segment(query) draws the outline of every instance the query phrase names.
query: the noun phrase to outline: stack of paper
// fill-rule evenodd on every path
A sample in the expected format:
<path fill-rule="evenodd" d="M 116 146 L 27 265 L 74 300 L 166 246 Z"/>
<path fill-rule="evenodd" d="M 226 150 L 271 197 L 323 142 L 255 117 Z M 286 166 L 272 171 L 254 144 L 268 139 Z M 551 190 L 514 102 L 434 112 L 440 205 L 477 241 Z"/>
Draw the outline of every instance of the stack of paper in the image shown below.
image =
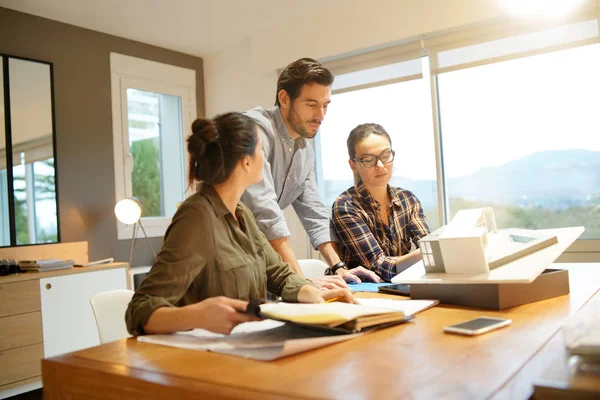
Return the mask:
<path fill-rule="evenodd" d="M 400 310 L 407 316 L 412 316 L 435 306 L 440 302 L 437 300 L 397 300 L 378 298 L 361 298 L 357 300 L 362 304 L 367 306 L 396 310 Z"/>
<path fill-rule="evenodd" d="M 18 263 L 20 269 L 24 271 L 35 271 L 39 272 L 48 271 L 71 268 L 74 266 L 74 260 L 48 259 L 44 259 L 40 260 L 20 260 Z"/>
<path fill-rule="evenodd" d="M 306 330 L 300 327 L 273 320 L 264 320 L 259 322 L 244 323 L 236 326 L 230 335 L 217 334 L 201 329 L 169 335 L 156 335 L 138 336 L 137 341 L 142 342 L 176 347 L 195 350 L 208 351 L 264 361 L 273 360 L 328 345 L 352 339 L 364 333 L 347 335 Z"/>
<path fill-rule="evenodd" d="M 581 310 L 569 318 L 567 322 L 563 327 L 563 334 L 566 347 L 571 354 L 580 356 L 588 360 L 592 358 L 596 364 L 600 359 L 600 299 L 597 299 L 592 302 L 590 302 Z"/>
<path fill-rule="evenodd" d="M 258 360 L 272 360 L 347 340 L 355 338 L 366 333 L 345 334 L 330 330 L 312 330 L 294 323 L 288 323 L 267 319 L 259 322 L 252 322 L 241 324 L 235 327 L 230 335 L 217 334 L 200 329 L 168 335 L 154 335 L 140 336 L 136 339 L 141 342 L 177 347 L 187 349 L 209 351 Z M 380 313 L 399 312 L 406 316 L 422 311 L 435 305 L 438 301 L 416 300 L 359 299 L 363 306 L 372 309 L 377 308 Z M 328 304 L 343 304 L 341 303 L 318 304 L 329 309 Z"/>

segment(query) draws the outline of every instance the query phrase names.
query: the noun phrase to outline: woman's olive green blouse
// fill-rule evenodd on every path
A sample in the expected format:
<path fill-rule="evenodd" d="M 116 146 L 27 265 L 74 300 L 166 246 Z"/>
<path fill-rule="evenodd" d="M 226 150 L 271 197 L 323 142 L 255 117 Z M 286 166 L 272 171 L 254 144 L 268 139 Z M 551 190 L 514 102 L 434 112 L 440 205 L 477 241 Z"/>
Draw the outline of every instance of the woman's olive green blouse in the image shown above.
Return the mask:
<path fill-rule="evenodd" d="M 295 302 L 300 287 L 311 283 L 293 272 L 272 247 L 258 227 L 252 214 L 244 204 L 238 203 L 236 210 L 239 226 L 212 186 L 201 183 L 198 191 L 181 204 L 166 232 L 163 245 L 151 270 L 134 295 L 126 312 L 126 321 L 129 332 L 134 335 L 144 334 L 144 327 L 154 310 L 160 307 L 182 306 L 199 302 L 210 297 L 223 296 L 246 300 L 264 298 L 267 290 L 282 297 L 284 301 Z"/>

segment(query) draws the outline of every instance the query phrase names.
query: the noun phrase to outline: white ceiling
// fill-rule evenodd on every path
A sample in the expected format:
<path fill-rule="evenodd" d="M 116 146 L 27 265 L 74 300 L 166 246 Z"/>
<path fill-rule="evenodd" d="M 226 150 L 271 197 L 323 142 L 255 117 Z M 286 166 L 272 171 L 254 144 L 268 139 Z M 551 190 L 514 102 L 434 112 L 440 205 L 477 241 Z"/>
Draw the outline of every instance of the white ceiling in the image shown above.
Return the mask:
<path fill-rule="evenodd" d="M 251 34 L 273 30 L 278 27 L 284 28 L 291 22 L 309 30 L 311 14 L 320 12 L 324 6 L 341 5 L 344 0 L 185 0 L 0 0 L 0 6 L 93 30 L 166 48 L 197 56 L 205 56 L 239 42 Z M 288 26 L 284 34 L 302 34 L 301 29 L 292 29 Z"/>

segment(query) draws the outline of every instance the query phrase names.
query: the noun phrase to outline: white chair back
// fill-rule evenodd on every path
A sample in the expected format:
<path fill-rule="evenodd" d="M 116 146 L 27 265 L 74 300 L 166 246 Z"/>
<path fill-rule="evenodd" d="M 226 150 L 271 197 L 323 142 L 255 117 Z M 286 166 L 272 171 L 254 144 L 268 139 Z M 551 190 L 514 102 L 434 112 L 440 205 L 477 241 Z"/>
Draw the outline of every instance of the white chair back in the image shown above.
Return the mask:
<path fill-rule="evenodd" d="M 325 270 L 329 267 L 326 263 L 320 260 L 316 259 L 300 259 L 298 261 L 300 267 L 306 278 L 310 279 L 311 278 L 321 277 L 325 275 Z"/>
<path fill-rule="evenodd" d="M 134 292 L 130 290 L 113 290 L 99 293 L 91 297 L 90 301 L 96 322 L 100 341 L 100 343 L 105 343 L 126 338 L 131 336 L 126 329 L 125 314 Z"/>
<path fill-rule="evenodd" d="M 135 291 L 139 286 L 152 267 L 150 266 L 143 266 L 139 267 L 130 267 L 128 271 L 129 280 L 128 281 L 128 288 Z"/>

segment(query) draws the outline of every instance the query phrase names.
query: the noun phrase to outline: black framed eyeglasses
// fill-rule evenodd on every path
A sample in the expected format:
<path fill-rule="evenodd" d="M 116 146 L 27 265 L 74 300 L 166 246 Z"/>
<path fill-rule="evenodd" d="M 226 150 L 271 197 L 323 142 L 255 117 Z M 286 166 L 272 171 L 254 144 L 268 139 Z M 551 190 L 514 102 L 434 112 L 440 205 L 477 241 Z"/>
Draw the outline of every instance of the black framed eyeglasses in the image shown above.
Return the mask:
<path fill-rule="evenodd" d="M 362 163 L 364 167 L 369 168 L 374 167 L 379 159 L 384 164 L 391 163 L 394 159 L 395 155 L 395 151 L 391 150 L 386 150 L 378 155 L 371 155 L 369 154 L 359 158 L 353 158 L 352 161 L 358 162 Z"/>

